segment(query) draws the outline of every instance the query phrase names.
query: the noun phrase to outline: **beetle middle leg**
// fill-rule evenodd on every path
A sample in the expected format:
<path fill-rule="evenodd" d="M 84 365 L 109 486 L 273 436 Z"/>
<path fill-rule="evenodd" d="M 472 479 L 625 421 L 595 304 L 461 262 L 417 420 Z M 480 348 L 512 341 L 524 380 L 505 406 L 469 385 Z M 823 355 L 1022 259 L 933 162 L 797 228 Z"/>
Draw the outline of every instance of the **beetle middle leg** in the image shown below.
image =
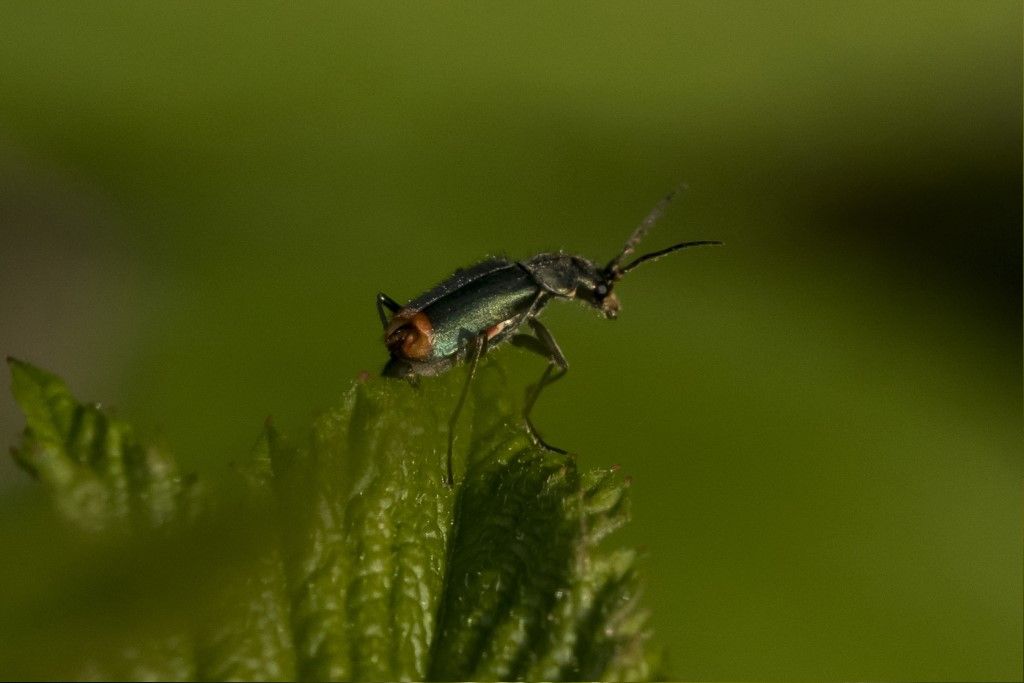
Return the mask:
<path fill-rule="evenodd" d="M 542 323 L 535 318 L 529 318 L 528 321 L 536 336 L 518 335 L 512 338 L 512 343 L 537 353 L 548 359 L 548 363 L 539 381 L 528 388 L 523 411 L 523 416 L 531 436 L 537 444 L 549 450 L 564 454 L 566 451 L 547 443 L 541 436 L 533 424 L 530 415 L 537 400 L 544 388 L 564 377 L 568 369 L 568 362 L 552 335 Z"/>
<path fill-rule="evenodd" d="M 448 429 L 447 470 L 446 483 L 450 488 L 453 484 L 453 455 L 455 432 L 459 417 L 463 408 L 480 358 L 486 350 L 487 338 L 484 334 L 470 338 L 468 342 L 468 355 L 470 360 L 465 381 L 456 406 L 449 420 Z"/>

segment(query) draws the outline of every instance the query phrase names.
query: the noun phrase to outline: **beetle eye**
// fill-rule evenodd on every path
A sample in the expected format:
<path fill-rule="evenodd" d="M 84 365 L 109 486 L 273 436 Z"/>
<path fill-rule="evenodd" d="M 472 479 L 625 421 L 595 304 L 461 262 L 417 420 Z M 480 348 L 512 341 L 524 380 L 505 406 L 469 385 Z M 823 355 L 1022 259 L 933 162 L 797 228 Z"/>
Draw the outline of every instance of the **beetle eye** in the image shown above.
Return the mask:
<path fill-rule="evenodd" d="M 597 297 L 602 298 L 608 294 L 608 288 L 603 284 L 598 284 L 595 289 L 595 293 Z"/>

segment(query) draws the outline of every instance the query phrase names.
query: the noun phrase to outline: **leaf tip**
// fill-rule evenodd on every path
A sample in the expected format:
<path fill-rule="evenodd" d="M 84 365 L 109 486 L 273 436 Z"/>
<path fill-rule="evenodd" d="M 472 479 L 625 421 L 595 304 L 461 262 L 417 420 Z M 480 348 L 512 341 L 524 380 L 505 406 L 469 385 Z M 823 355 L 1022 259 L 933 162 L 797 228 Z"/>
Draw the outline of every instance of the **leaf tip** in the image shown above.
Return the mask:
<path fill-rule="evenodd" d="M 11 372 L 13 378 L 20 376 L 32 379 L 37 383 L 41 384 L 58 378 L 50 373 L 26 361 L 24 361 L 13 356 L 7 355 L 6 360 Z"/>

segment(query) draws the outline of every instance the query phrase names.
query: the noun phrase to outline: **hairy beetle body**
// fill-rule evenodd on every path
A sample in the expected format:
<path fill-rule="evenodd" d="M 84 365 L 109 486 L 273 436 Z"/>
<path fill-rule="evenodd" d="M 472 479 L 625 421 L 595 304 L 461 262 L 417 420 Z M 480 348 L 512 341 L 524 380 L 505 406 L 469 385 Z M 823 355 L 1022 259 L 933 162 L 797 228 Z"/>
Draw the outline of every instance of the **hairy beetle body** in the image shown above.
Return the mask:
<path fill-rule="evenodd" d="M 462 407 L 479 357 L 490 348 L 510 340 L 545 356 L 549 362 L 539 382 L 531 388 L 523 411 L 527 426 L 537 442 L 553 450 L 540 438 L 529 419 L 529 413 L 541 390 L 564 374 L 569 365 L 554 339 L 536 317 L 552 299 L 576 300 L 597 310 L 610 320 L 617 317 L 620 306 L 613 289 L 618 280 L 635 267 L 686 247 L 720 243 L 712 241 L 684 242 L 638 257 L 628 264 L 622 264 L 665 210 L 674 193 L 663 199 L 633 232 L 618 255 L 603 267 L 584 257 L 561 252 L 541 253 L 523 261 L 492 258 L 457 271 L 432 289 L 402 306 L 385 294 L 378 293 L 377 306 L 390 358 L 383 371 L 383 375 L 412 379 L 420 375 L 436 375 L 445 372 L 461 360 L 469 359 L 471 363 L 467 380 L 449 426 L 448 483 L 452 481 L 451 459 L 455 422 Z M 527 323 L 534 335 L 517 333 Z M 560 372 L 551 376 L 556 366 Z"/>

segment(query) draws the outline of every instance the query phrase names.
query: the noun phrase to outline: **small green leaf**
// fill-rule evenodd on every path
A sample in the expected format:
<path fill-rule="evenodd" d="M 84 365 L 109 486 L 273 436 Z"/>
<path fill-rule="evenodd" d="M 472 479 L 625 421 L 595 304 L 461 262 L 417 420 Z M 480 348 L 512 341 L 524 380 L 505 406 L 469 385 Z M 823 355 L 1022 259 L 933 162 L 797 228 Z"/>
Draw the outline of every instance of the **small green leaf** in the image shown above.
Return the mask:
<path fill-rule="evenodd" d="M 64 383 L 54 375 L 15 358 L 8 357 L 7 361 L 11 371 L 12 392 L 26 418 L 28 428 L 38 440 L 62 444 L 70 434 L 77 405 Z"/>
<path fill-rule="evenodd" d="M 14 396 L 26 416 L 27 424 L 21 446 L 13 451 L 16 461 L 53 491 L 54 501 L 67 519 L 83 528 L 93 531 L 137 525 L 143 527 L 160 526 L 175 516 L 188 494 L 173 459 L 160 449 L 140 443 L 127 424 L 108 415 L 98 406 L 78 403 L 63 382 L 53 375 L 24 362 L 8 357 Z"/>

